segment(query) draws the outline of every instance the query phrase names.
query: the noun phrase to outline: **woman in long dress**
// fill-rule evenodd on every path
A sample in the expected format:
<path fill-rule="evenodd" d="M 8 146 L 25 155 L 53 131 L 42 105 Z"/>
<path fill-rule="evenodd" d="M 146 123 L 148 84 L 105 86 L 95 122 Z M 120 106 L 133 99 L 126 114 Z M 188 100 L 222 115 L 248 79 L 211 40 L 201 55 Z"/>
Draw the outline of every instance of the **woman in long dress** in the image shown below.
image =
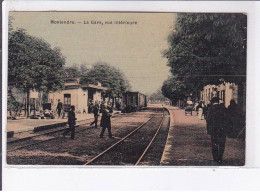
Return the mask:
<path fill-rule="evenodd" d="M 204 107 L 203 102 L 200 102 L 198 106 L 198 118 L 202 120 L 204 119 L 203 116 L 204 118 L 203 113 L 203 109 Z"/>

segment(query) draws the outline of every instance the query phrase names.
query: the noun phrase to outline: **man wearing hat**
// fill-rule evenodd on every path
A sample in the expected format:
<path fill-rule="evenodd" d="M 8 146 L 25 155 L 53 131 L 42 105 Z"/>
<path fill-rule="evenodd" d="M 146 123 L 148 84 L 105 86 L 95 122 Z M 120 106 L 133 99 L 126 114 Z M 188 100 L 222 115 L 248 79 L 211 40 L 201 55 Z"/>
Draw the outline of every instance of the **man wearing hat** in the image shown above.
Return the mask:
<path fill-rule="evenodd" d="M 58 117 L 61 117 L 61 111 L 63 106 L 62 105 L 62 101 L 61 103 L 60 99 L 58 99 L 57 112 L 58 110 Z"/>
<path fill-rule="evenodd" d="M 95 124 L 95 128 L 97 128 L 98 119 L 99 115 L 99 107 L 98 102 L 95 102 L 95 105 L 93 109 L 94 119 L 94 120 L 90 125 L 91 127 L 94 123 Z"/>
<path fill-rule="evenodd" d="M 74 139 L 75 135 L 75 127 L 77 118 L 75 116 L 75 106 L 71 106 L 71 108 L 69 112 L 68 113 L 68 122 L 69 128 L 67 128 L 67 129 L 63 134 L 64 137 L 69 133 L 71 132 L 71 139 Z"/>
<path fill-rule="evenodd" d="M 216 96 L 214 96 L 211 100 L 211 107 L 208 111 L 207 117 L 206 122 L 207 120 L 207 133 L 212 136 L 211 137 L 212 149 L 213 160 L 219 164 L 222 164 L 222 161 L 225 148 L 226 136 L 226 119 L 227 121 L 226 112 L 226 107 L 219 104 L 220 99 Z"/>
<path fill-rule="evenodd" d="M 111 127 L 111 119 L 110 119 L 112 115 L 112 109 L 109 108 L 107 104 L 104 104 L 103 109 L 100 125 L 102 128 L 102 130 L 100 134 L 100 138 L 103 138 L 103 134 L 104 134 L 106 128 L 108 129 L 109 137 L 110 138 L 112 138 Z"/>

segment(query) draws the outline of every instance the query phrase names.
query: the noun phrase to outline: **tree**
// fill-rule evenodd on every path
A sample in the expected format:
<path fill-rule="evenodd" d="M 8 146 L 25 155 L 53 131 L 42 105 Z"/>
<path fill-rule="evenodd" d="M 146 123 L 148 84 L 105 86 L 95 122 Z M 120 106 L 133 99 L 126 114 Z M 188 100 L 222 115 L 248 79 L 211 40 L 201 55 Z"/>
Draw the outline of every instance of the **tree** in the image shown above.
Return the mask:
<path fill-rule="evenodd" d="M 118 69 L 104 62 L 99 62 L 94 64 L 92 68 L 83 76 L 82 77 L 80 81 L 81 84 L 97 84 L 97 82 L 99 82 L 104 86 L 109 88 L 110 89 L 106 92 L 105 96 L 112 98 L 114 103 L 114 98 L 118 98 L 122 97 L 122 94 L 131 88 L 129 83 L 124 74 Z"/>
<path fill-rule="evenodd" d="M 16 100 L 16 98 L 12 95 L 8 95 L 7 104 L 7 110 L 10 111 L 10 115 L 11 117 L 13 116 L 12 111 L 16 112 L 15 113 L 15 115 L 14 115 L 15 117 L 20 110 L 21 112 L 22 107 L 22 103 Z"/>
<path fill-rule="evenodd" d="M 88 63 L 84 63 L 80 65 L 79 65 L 75 63 L 74 62 L 73 66 L 68 67 L 64 67 L 64 76 L 65 80 L 71 79 L 72 78 L 76 78 L 80 79 L 80 78 L 85 76 L 89 70 L 88 71 L 87 64 Z"/>
<path fill-rule="evenodd" d="M 152 101 L 166 101 L 167 99 L 167 98 L 163 96 L 161 89 L 158 89 L 157 91 L 149 96 L 149 99 Z"/>
<path fill-rule="evenodd" d="M 243 14 L 211 13 L 202 14 L 187 13 L 189 14 L 179 13 L 177 19 L 175 29 L 168 38 L 169 49 L 165 51 L 164 56 L 169 60 L 167 65 L 171 68 L 171 72 L 178 80 L 183 81 L 187 87 L 197 91 L 207 84 L 219 84 L 224 82 L 232 82 L 238 84 L 241 88 L 246 79 L 246 62 L 247 28 L 247 16 Z"/>
<path fill-rule="evenodd" d="M 80 78 L 82 74 L 81 73 L 81 72 L 78 67 L 74 65 L 75 66 L 69 67 L 64 67 L 64 76 L 65 80 L 67 80 L 73 78 Z"/>
<path fill-rule="evenodd" d="M 15 31 L 10 31 L 8 39 L 8 86 L 13 87 L 20 88 L 27 93 L 27 117 L 29 117 L 29 98 L 31 90 L 44 91 L 56 90 L 63 86 L 63 66 L 65 63 L 65 58 L 63 57 L 59 48 L 51 48 L 51 45 L 44 40 L 39 38 L 34 37 L 30 35 L 23 29 L 19 29 Z"/>
<path fill-rule="evenodd" d="M 171 77 L 164 81 L 164 82 L 161 89 L 162 93 L 165 97 L 170 99 L 174 101 L 175 102 L 179 101 L 177 100 L 182 100 L 186 98 L 187 94 L 189 94 L 189 90 L 187 89 L 185 83 L 184 85 L 182 81 L 177 80 L 177 78 L 173 77 Z"/>
<path fill-rule="evenodd" d="M 88 64 L 84 62 L 84 64 L 83 62 L 80 66 L 80 71 L 82 76 L 84 76 L 88 71 L 88 66 L 87 68 Z"/>

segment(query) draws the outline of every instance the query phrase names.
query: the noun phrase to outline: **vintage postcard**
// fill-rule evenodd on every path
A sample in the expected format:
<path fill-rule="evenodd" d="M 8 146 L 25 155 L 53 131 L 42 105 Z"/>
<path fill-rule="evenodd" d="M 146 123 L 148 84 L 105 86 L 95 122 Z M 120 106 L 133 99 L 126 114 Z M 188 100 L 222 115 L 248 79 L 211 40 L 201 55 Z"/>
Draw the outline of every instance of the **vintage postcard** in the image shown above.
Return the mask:
<path fill-rule="evenodd" d="M 108 12 L 10 11 L 8 18 L 8 69 L 6 161 L 8 165 L 123 166 L 245 166 L 246 111 L 247 27 L 247 13 L 200 13 L 118 12 Z"/>

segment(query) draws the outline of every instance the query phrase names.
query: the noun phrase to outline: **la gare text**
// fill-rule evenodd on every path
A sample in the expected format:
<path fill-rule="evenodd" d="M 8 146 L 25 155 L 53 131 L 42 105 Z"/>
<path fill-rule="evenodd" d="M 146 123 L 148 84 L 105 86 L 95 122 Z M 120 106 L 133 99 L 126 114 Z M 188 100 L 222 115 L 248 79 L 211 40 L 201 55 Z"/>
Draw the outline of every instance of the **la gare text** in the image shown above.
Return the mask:
<path fill-rule="evenodd" d="M 79 24 L 90 25 L 88 24 L 97 25 L 109 25 L 113 24 L 130 25 L 136 25 L 139 23 L 136 21 L 124 21 L 120 20 L 112 21 L 105 21 L 89 20 L 80 21 L 64 20 L 50 20 L 50 23 L 53 24 Z"/>

